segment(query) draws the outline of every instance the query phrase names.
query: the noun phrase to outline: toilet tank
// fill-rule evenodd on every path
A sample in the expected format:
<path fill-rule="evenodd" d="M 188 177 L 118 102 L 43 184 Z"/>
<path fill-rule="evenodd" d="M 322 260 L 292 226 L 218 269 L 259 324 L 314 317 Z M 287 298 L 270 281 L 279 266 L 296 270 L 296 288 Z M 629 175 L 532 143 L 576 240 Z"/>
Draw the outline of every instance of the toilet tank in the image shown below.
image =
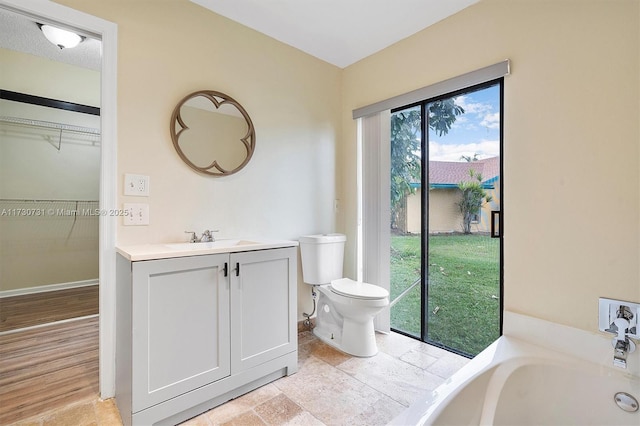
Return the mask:
<path fill-rule="evenodd" d="M 319 234 L 315 235 L 302 236 L 299 239 L 301 254 L 303 278 L 305 283 L 314 285 L 330 283 L 332 280 L 342 278 L 343 274 L 344 247 L 347 236 L 340 234 Z"/>

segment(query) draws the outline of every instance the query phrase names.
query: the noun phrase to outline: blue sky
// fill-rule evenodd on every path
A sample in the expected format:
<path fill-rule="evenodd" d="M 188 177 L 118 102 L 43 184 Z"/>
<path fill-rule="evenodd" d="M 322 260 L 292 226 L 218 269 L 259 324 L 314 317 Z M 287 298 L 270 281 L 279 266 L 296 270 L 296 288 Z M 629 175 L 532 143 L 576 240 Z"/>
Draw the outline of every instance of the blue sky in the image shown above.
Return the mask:
<path fill-rule="evenodd" d="M 477 152 L 479 159 L 491 157 L 499 155 L 500 114 L 499 105 L 499 85 L 455 97 L 456 104 L 464 108 L 465 113 L 458 116 L 450 131 L 445 135 L 438 137 L 433 131 L 429 131 L 429 160 L 434 161 L 461 161 L 461 155 L 473 157 Z"/>

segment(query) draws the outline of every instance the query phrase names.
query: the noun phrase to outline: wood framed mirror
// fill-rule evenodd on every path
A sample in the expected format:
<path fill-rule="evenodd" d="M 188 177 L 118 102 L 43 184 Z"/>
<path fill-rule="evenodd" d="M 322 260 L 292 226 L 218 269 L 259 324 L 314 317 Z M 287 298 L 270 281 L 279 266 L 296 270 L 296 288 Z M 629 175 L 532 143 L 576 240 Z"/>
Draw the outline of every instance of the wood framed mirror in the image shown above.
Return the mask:
<path fill-rule="evenodd" d="M 174 147 L 182 160 L 190 167 L 200 173 L 213 176 L 227 176 L 237 172 L 247 165 L 253 154 L 255 147 L 255 130 L 252 122 L 247 112 L 237 101 L 224 93 L 210 90 L 200 90 L 192 93 L 184 97 L 176 106 L 171 117 L 171 136 Z"/>

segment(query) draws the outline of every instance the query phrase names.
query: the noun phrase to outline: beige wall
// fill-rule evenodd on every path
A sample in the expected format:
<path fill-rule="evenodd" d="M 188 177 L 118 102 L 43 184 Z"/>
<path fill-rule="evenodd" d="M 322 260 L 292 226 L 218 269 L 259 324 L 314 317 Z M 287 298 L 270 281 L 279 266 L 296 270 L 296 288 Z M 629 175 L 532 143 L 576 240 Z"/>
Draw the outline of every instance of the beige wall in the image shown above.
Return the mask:
<path fill-rule="evenodd" d="M 220 237 L 297 239 L 301 235 L 337 230 L 333 202 L 336 195 L 336 149 L 340 133 L 340 110 L 341 70 L 290 47 L 211 12 L 186 0 L 157 1 L 145 0 L 60 0 L 59 3 L 118 24 L 118 202 L 147 202 L 150 206 L 150 225 L 139 227 L 118 226 L 117 245 L 162 242 L 187 241 L 186 230 L 218 229 Z M 256 151 L 245 169 L 229 177 L 214 178 L 197 174 L 180 160 L 172 145 L 169 130 L 170 117 L 175 106 L 186 94 L 203 89 L 221 91 L 236 99 L 250 115 L 256 129 Z M 124 197 L 121 190 L 124 172 L 150 175 L 150 198 Z M 310 290 L 299 277 L 299 314 L 311 310 Z"/>
<path fill-rule="evenodd" d="M 2 89 L 56 99 L 63 99 L 70 102 L 99 107 L 100 103 L 100 72 L 54 61 L 31 55 L 0 48 L 0 64 L 1 62 L 0 75 Z"/>
<path fill-rule="evenodd" d="M 596 332 L 598 296 L 640 301 L 640 131 L 639 2 L 635 0 L 619 1 L 533 1 L 483 0 L 478 3 L 427 29 L 347 68 L 343 80 L 343 143 L 340 151 L 338 168 L 344 171 L 340 196 L 345 208 L 345 227 L 352 242 L 356 231 L 355 176 L 356 133 L 350 110 L 510 58 L 513 72 L 505 78 L 504 127 L 504 179 L 505 309 Z M 351 244 L 347 250 L 347 264 L 353 274 L 355 247 Z"/>
<path fill-rule="evenodd" d="M 19 294 L 32 291 L 37 287 L 52 285 L 76 285 L 84 281 L 97 282 L 99 269 L 98 228 L 98 216 L 92 213 L 99 207 L 97 202 L 76 201 L 58 202 L 20 202 L 0 200 L 0 212 L 6 213 L 0 219 L 0 292 L 7 294 Z M 21 214 L 14 211 L 29 212 Z"/>
<path fill-rule="evenodd" d="M 640 210 L 639 5 L 637 1 L 534 1 L 485 0 L 342 71 L 182 0 L 159 2 L 141 1 L 59 0 L 64 4 L 119 24 L 118 79 L 118 149 L 119 187 L 125 172 L 151 175 L 151 226 L 118 229 L 118 244 L 171 241 L 183 238 L 183 229 L 220 228 L 223 235 L 293 238 L 309 232 L 344 231 L 349 239 L 345 268 L 346 276 L 355 276 L 356 197 L 355 190 L 355 124 L 350 110 L 510 58 L 513 72 L 505 81 L 504 211 L 505 215 L 505 307 L 510 310 L 593 331 L 597 329 L 596 310 L 598 295 L 640 301 Z M 256 124 L 257 150 L 248 168 L 230 178 L 217 180 L 196 175 L 174 155 L 167 129 L 173 105 L 188 92 L 204 88 L 224 91 L 241 102 Z M 333 198 L 340 198 L 340 213 L 333 215 Z M 607 194 L 607 210 L 600 207 L 603 194 Z M 119 202 L 140 200 L 119 196 Z M 531 223 L 542 225 L 532 234 Z"/>

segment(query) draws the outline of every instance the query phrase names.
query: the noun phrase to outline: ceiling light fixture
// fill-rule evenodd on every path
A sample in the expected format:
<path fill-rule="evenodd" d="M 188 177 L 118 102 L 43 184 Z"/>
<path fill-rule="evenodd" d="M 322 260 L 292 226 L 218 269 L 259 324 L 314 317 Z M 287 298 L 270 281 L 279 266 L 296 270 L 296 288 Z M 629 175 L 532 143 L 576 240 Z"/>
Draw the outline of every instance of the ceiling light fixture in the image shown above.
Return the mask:
<path fill-rule="evenodd" d="M 75 47 L 83 41 L 85 40 L 85 37 L 72 32 L 67 30 L 62 29 L 46 24 L 38 24 L 39 28 L 43 33 L 46 38 L 52 43 L 61 49 L 67 48 L 71 48 Z"/>

